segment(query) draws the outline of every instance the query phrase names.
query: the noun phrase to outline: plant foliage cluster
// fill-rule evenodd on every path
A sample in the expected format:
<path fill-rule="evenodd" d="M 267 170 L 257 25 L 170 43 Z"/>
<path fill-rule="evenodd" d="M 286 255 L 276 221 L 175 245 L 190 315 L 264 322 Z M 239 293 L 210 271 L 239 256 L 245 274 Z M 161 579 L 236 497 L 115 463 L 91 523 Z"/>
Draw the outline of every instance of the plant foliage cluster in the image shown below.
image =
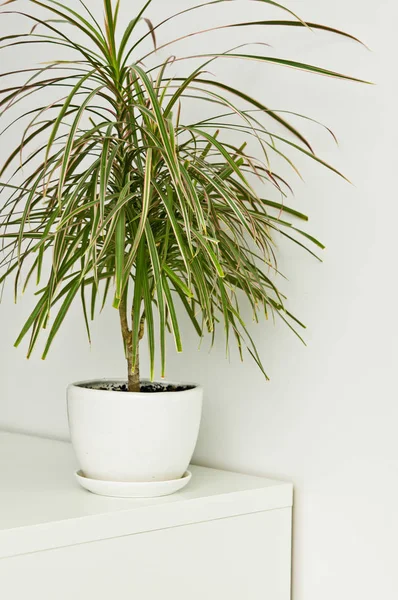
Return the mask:
<path fill-rule="evenodd" d="M 242 316 L 241 301 L 250 302 L 254 319 L 274 313 L 294 328 L 301 325 L 285 307 L 285 299 L 275 286 L 276 260 L 273 236 L 276 231 L 300 245 L 322 245 L 294 224 L 308 218 L 288 205 L 289 185 L 272 167 L 274 155 L 296 168 L 288 153 L 297 151 L 333 170 L 316 155 L 306 137 L 288 121 L 286 116 L 209 74 L 213 61 L 258 61 L 263 67 L 272 64 L 342 79 L 354 79 L 316 66 L 266 55 L 263 50 L 248 54 L 242 46 L 222 53 L 207 52 L 196 57 L 172 55 L 172 39 L 160 45 L 170 48 L 170 57 L 156 65 L 156 41 L 166 23 L 216 5 L 234 1 L 215 0 L 184 9 L 156 24 L 145 17 L 153 1 L 148 0 L 121 30 L 118 1 L 104 0 L 101 23 L 82 0 L 78 11 L 54 0 L 31 0 L 27 3 L 7 1 L 0 15 L 2 23 L 12 14 L 23 16 L 27 30 L 0 38 L 0 49 L 23 47 L 28 55 L 31 45 L 57 46 L 69 51 L 69 60 L 54 61 L 1 75 L 0 108 L 2 121 L 19 102 L 30 106 L 2 131 L 24 121 L 25 131 L 1 169 L 0 235 L 2 239 L 1 280 L 14 275 L 16 295 L 32 281 L 37 285 L 36 303 L 17 340 L 16 345 L 29 333 L 28 356 L 32 353 L 42 329 L 48 330 L 44 359 L 74 299 L 80 298 L 87 330 L 97 308 L 109 300 L 118 309 L 129 368 L 129 389 L 139 389 L 139 343 L 145 331 L 149 346 L 151 379 L 154 375 L 155 347 L 159 347 L 161 376 L 165 374 L 167 329 L 172 332 L 178 352 L 182 350 L 179 320 L 181 303 L 199 336 L 222 328 L 228 345 L 234 339 L 241 353 L 245 346 L 263 371 L 262 363 Z M 230 23 L 209 29 L 244 28 L 263 37 L 267 30 L 276 27 L 326 31 L 351 38 L 348 34 L 314 23 L 306 23 L 278 3 L 267 0 L 247 0 L 258 3 L 260 16 L 257 21 Z M 184 103 L 195 98 L 197 121 L 184 120 Z M 264 20 L 264 14 L 269 6 L 280 8 L 283 20 Z M 140 47 L 150 37 L 155 46 L 152 52 L 140 57 Z M 24 85 L 8 85 L 14 76 L 23 74 Z M 201 120 L 201 106 L 211 108 L 212 116 Z M 272 199 L 275 189 L 281 197 L 280 203 Z M 254 140 L 257 152 L 247 151 Z M 190 69 L 194 57 L 201 65 Z M 45 8 L 48 16 L 39 18 Z"/>

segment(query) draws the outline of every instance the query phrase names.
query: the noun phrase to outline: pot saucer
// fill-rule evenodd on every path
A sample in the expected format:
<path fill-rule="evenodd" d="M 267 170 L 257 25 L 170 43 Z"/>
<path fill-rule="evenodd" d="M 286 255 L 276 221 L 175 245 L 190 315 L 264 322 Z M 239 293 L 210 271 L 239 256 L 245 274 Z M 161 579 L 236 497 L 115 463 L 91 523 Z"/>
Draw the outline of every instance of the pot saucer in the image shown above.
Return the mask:
<path fill-rule="evenodd" d="M 92 479 L 85 476 L 81 471 L 77 471 L 75 475 L 78 482 L 81 486 L 92 493 L 105 496 L 125 498 L 149 498 L 169 495 L 180 490 L 186 486 L 191 479 L 192 475 L 190 471 L 186 471 L 180 479 L 164 481 L 142 482 L 116 482 Z"/>

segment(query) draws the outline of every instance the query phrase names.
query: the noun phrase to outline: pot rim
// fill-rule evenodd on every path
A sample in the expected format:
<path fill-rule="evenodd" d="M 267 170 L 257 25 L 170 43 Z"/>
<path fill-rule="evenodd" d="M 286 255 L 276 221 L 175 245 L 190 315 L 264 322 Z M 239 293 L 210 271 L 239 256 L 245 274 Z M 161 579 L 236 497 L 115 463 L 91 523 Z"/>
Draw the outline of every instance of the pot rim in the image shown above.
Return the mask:
<path fill-rule="evenodd" d="M 126 397 L 126 394 L 137 396 L 144 396 L 147 398 L 152 396 L 155 398 L 162 394 L 172 395 L 173 394 L 183 395 L 195 391 L 203 391 L 202 386 L 194 382 L 180 381 L 179 382 L 166 380 L 156 380 L 152 381 L 148 378 L 142 378 L 140 382 L 152 383 L 164 385 L 191 386 L 190 389 L 171 391 L 161 391 L 151 394 L 143 392 L 123 392 L 123 397 Z M 122 392 L 111 390 L 103 390 L 87 387 L 89 384 L 126 383 L 126 378 L 120 377 L 108 377 L 104 378 L 98 378 L 74 382 L 68 385 L 68 389 L 75 388 L 83 389 L 87 392 L 96 394 L 103 393 L 114 393 L 118 394 Z"/>

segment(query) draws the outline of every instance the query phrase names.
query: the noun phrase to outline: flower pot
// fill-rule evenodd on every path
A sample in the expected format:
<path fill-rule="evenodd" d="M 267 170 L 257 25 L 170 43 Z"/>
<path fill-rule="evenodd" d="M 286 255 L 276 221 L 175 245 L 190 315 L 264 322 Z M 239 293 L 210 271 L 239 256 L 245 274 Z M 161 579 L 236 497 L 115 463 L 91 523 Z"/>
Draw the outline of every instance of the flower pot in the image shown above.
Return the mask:
<path fill-rule="evenodd" d="M 72 444 L 83 474 L 86 478 L 114 482 L 159 482 L 179 479 L 184 475 L 194 452 L 200 425 L 203 391 L 201 387 L 193 384 L 153 384 L 159 391 L 153 393 L 139 392 L 114 391 L 125 386 L 124 380 L 97 380 L 89 382 L 81 382 L 70 385 L 67 392 L 68 415 Z M 165 391 L 168 387 L 177 388 L 177 391 Z M 144 386 L 150 382 L 143 382 Z"/>

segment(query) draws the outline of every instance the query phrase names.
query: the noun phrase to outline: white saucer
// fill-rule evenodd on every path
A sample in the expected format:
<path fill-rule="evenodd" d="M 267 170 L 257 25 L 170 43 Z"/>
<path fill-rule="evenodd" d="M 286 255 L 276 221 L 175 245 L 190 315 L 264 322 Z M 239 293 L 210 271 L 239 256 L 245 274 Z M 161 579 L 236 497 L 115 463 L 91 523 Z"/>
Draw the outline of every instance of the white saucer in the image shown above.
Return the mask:
<path fill-rule="evenodd" d="M 186 471 L 180 479 L 164 481 L 144 482 L 116 482 L 92 479 L 85 476 L 81 471 L 77 471 L 75 474 L 77 480 L 82 487 L 93 493 L 105 496 L 131 498 L 147 498 L 165 496 L 173 493 L 185 487 L 191 479 L 192 475 L 190 471 Z"/>

